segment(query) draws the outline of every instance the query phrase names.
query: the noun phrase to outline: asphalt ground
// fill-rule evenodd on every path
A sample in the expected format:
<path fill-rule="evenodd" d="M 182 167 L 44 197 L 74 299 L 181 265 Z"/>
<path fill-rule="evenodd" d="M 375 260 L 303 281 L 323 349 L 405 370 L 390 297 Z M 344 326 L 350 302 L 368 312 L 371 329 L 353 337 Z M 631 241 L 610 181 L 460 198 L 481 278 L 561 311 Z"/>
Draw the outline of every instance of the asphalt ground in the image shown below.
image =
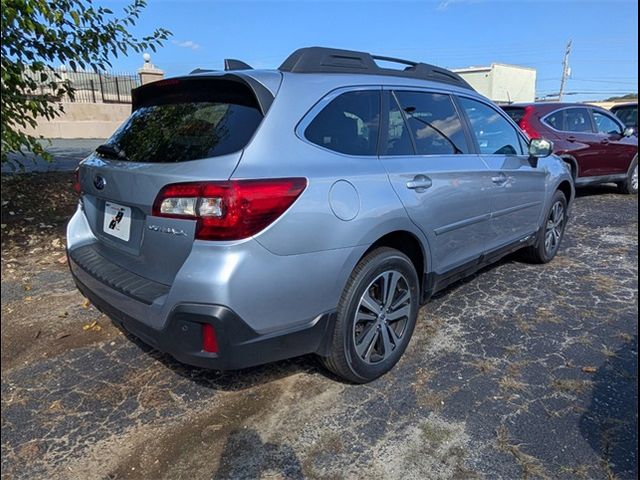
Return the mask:
<path fill-rule="evenodd" d="M 542 266 L 523 263 L 516 254 L 439 294 L 421 310 L 415 334 L 402 360 L 389 374 L 367 385 L 347 385 L 327 373 L 312 355 L 237 372 L 223 373 L 184 366 L 123 334 L 76 292 L 64 262 L 63 221 L 63 205 L 49 229 L 35 230 L 15 218 L 30 214 L 14 211 L 15 235 L 3 238 L 2 271 L 2 478 L 86 478 L 105 479 L 142 478 L 192 479 L 211 478 L 345 478 L 464 479 L 568 478 L 637 479 L 638 265 L 638 197 L 625 196 L 608 186 L 580 190 L 560 253 L 552 263 Z"/>
<path fill-rule="evenodd" d="M 79 162 L 85 158 L 91 153 L 100 145 L 104 143 L 106 139 L 48 139 L 40 141 L 47 150 L 53 157 L 52 162 L 47 162 L 42 158 L 29 152 L 21 153 L 17 153 L 13 152 L 8 154 L 8 162 L 2 164 L 1 168 L 2 174 L 6 174 L 30 172 L 73 171 L 78 166 Z"/>

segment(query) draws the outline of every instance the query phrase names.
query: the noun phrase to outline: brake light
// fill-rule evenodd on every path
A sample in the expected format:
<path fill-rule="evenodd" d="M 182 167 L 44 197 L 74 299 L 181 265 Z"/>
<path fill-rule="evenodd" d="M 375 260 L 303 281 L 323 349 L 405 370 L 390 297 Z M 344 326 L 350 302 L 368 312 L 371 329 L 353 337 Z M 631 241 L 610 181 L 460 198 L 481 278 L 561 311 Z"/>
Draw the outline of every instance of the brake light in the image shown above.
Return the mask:
<path fill-rule="evenodd" d="M 533 127 L 530 120 L 534 110 L 532 106 L 526 106 L 524 109 L 524 113 L 523 117 L 520 122 L 520 126 L 523 131 L 527 134 L 530 139 L 535 138 L 540 138 L 541 136 L 539 132 Z"/>
<path fill-rule="evenodd" d="M 197 220 L 195 238 L 205 240 L 235 240 L 249 237 L 264 229 L 288 209 L 306 188 L 307 182 L 306 178 L 282 178 L 259 180 L 236 180 L 217 182 L 204 182 L 173 184 L 165 186 L 159 193 L 153 205 L 153 215 L 161 217 L 190 219 Z"/>
<path fill-rule="evenodd" d="M 73 187 L 75 192 L 79 194 L 81 193 L 80 173 L 80 169 L 78 166 L 74 171 L 74 183 Z"/>

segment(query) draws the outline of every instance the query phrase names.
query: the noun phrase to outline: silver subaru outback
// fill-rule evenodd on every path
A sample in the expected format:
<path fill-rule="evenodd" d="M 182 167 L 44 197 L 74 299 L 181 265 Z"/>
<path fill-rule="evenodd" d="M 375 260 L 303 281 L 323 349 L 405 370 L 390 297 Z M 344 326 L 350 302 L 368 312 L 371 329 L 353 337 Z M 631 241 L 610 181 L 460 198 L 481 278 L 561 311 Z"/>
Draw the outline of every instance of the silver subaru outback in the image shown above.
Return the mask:
<path fill-rule="evenodd" d="M 237 369 L 310 353 L 318 354 L 329 369 L 351 382 L 367 382 L 391 370 L 409 344 L 420 307 L 437 291 L 518 249 L 532 261 L 545 264 L 558 253 L 574 194 L 572 178 L 563 161 L 551 155 L 552 145 L 542 138 L 529 141 L 508 116 L 452 72 L 430 65 L 351 51 L 312 47 L 296 51 L 276 70 L 254 70 L 243 62 L 227 59 L 224 71 L 196 70 L 189 75 L 148 84 L 133 90 L 132 114 L 104 145 L 82 162 L 77 173 L 78 207 L 67 228 L 69 266 L 79 290 L 123 329 L 182 362 L 215 369 Z M 381 67 L 379 60 L 401 64 L 401 69 Z"/>

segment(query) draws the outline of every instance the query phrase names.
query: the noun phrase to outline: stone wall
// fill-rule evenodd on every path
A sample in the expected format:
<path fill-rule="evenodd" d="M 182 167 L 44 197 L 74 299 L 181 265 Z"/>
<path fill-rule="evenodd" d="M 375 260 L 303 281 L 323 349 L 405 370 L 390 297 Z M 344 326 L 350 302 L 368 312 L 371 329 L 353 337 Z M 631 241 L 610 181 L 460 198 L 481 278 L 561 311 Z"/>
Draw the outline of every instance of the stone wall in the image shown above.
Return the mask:
<path fill-rule="evenodd" d="M 76 138 L 108 138 L 123 122 L 131 114 L 131 104 L 87 103 L 77 103 L 63 102 L 64 113 L 52 120 L 40 119 L 36 128 L 26 128 L 25 132 L 38 137 L 71 139 Z"/>
<path fill-rule="evenodd" d="M 102 103 L 62 102 L 64 113 L 51 120 L 39 117 L 37 127 L 24 129 L 26 133 L 39 137 L 54 139 L 68 139 L 109 138 L 131 113 L 131 103 Z M 143 54 L 144 64 L 138 71 L 140 78 L 140 83 L 144 84 L 159 80 L 164 77 L 164 72 L 151 63 L 151 57 L 147 54 Z"/>

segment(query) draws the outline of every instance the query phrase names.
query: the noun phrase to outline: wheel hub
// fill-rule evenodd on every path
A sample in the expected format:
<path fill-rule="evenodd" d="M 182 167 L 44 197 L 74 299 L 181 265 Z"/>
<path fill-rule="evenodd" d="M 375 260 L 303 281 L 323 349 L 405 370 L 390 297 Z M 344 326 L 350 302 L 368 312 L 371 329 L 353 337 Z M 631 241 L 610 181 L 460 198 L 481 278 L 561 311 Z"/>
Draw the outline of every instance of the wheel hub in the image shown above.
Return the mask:
<path fill-rule="evenodd" d="M 397 271 L 386 271 L 377 276 L 370 284 L 363 294 L 356 310 L 353 331 L 353 340 L 357 355 L 364 361 L 371 364 L 381 362 L 391 354 L 400 344 L 404 337 L 410 314 L 412 299 L 408 283 L 403 274 Z"/>
<path fill-rule="evenodd" d="M 564 229 L 565 221 L 565 206 L 559 201 L 552 206 L 547 223 L 545 233 L 545 251 L 549 254 L 553 254 L 558 250 Z"/>

